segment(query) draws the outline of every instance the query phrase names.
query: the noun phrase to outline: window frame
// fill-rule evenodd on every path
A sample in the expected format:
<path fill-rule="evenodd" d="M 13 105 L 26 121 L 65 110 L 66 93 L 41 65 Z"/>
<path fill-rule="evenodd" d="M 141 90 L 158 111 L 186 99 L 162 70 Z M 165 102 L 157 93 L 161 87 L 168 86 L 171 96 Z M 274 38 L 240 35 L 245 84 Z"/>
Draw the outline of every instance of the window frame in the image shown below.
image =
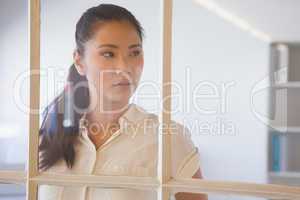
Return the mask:
<path fill-rule="evenodd" d="M 195 192 L 251 196 L 269 198 L 276 198 L 300 199 L 300 187 L 292 186 L 236 182 L 228 181 L 214 181 L 199 179 L 172 179 L 170 175 L 171 169 L 171 153 L 170 136 L 168 126 L 160 131 L 159 135 L 158 158 L 158 177 L 151 178 L 120 176 L 71 175 L 39 172 L 38 167 L 39 115 L 31 111 L 29 123 L 28 166 L 27 171 L 0 170 L 0 183 L 26 184 L 26 200 L 37 200 L 38 185 L 43 184 L 67 186 L 88 186 L 92 187 L 115 186 L 127 188 L 152 189 L 157 191 L 157 196 L 159 200 L 168 200 L 171 193 L 182 192 Z M 160 115 L 160 122 L 165 125 L 170 124 L 171 120 L 171 98 L 167 98 L 171 96 L 171 83 L 172 37 L 172 0 L 161 0 L 162 10 L 162 37 L 163 41 L 162 56 L 161 62 L 163 67 L 163 85 L 162 89 L 163 95 L 162 107 L 163 109 Z M 29 22 L 30 40 L 30 72 L 40 70 L 40 0 L 29 0 L 28 5 L 30 18 Z M 30 106 L 31 110 L 39 110 L 40 102 L 40 76 L 30 76 Z"/>

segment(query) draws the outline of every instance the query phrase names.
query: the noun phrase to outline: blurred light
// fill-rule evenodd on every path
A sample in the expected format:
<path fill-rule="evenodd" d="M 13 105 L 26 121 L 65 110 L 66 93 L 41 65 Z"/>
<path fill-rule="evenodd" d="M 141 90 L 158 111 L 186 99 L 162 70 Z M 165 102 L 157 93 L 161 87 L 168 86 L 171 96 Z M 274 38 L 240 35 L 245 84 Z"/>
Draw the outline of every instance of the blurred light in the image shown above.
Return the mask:
<path fill-rule="evenodd" d="M 240 29 L 249 33 L 255 37 L 266 42 L 271 42 L 272 40 L 271 36 L 259 30 L 258 30 L 245 20 L 242 18 L 232 13 L 221 7 L 216 3 L 211 0 L 194 0 L 196 4 L 197 4 L 220 17 L 226 21 L 232 24 Z"/>

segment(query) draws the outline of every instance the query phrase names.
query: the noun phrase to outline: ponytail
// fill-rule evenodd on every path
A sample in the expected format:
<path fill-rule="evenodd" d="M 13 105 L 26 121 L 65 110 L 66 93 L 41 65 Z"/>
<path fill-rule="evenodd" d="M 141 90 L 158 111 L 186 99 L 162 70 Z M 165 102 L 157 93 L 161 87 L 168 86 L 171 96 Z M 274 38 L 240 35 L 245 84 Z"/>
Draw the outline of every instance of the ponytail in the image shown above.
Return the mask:
<path fill-rule="evenodd" d="M 79 75 L 73 63 L 70 68 L 67 80 L 67 84 L 61 94 L 57 97 L 48 105 L 43 113 L 43 121 L 39 133 L 40 138 L 39 151 L 40 155 L 39 168 L 42 170 L 46 170 L 53 165 L 59 160 L 63 158 L 69 168 L 73 168 L 75 157 L 74 143 L 79 133 L 79 121 L 83 114 L 83 112 L 79 112 L 87 109 L 89 104 L 89 94 L 86 77 Z"/>

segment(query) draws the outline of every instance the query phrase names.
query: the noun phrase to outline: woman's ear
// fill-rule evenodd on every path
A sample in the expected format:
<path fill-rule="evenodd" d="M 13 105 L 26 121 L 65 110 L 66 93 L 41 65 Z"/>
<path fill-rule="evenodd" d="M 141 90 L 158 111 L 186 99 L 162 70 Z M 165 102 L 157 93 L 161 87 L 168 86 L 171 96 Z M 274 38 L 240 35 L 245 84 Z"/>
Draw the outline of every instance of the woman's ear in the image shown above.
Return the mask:
<path fill-rule="evenodd" d="M 82 76 L 85 76 L 86 74 L 85 66 L 84 66 L 82 61 L 82 57 L 79 53 L 78 50 L 74 50 L 73 55 L 73 59 L 75 67 L 76 68 L 78 73 Z"/>

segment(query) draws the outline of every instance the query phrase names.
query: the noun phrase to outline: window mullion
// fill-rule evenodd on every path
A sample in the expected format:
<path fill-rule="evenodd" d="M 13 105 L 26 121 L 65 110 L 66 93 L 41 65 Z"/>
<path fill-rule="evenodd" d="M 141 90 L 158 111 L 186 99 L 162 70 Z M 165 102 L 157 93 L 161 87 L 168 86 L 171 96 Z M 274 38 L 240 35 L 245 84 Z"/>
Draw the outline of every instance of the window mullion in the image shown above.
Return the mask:
<path fill-rule="evenodd" d="M 162 0 L 162 52 L 162 63 L 163 77 L 162 84 L 163 82 L 162 91 L 162 112 L 160 116 L 162 124 L 162 128 L 159 132 L 158 158 L 158 177 L 162 185 L 166 183 L 170 180 L 171 176 L 171 138 L 169 133 L 170 129 L 169 125 L 171 121 L 171 76 L 172 42 L 172 0 Z M 158 191 L 158 199 L 165 200 L 169 199 L 169 194 L 166 188 L 161 187 Z"/>
<path fill-rule="evenodd" d="M 163 185 L 173 194 L 179 192 L 204 193 L 211 193 L 231 195 L 236 195 L 258 197 L 272 199 L 300 199 L 300 192 L 299 187 L 291 186 L 278 185 L 266 184 L 244 183 L 240 182 L 220 181 L 211 181 L 199 179 L 195 179 L 189 178 L 191 179 L 174 179 Z"/>
<path fill-rule="evenodd" d="M 8 171 L 0 170 L 0 183 L 25 183 L 26 181 L 26 173 L 22 171 Z"/>
<path fill-rule="evenodd" d="M 30 50 L 29 48 L 30 57 L 29 61 L 30 67 L 30 109 L 29 128 L 28 151 L 28 157 L 27 187 L 27 200 L 35 200 L 37 196 L 37 184 L 30 180 L 34 177 L 38 175 L 38 156 L 39 118 L 40 92 L 40 30 L 40 0 L 30 0 L 29 3 L 29 20 Z"/>
<path fill-rule="evenodd" d="M 160 185 L 159 181 L 155 178 L 149 177 L 142 177 L 120 176 L 109 176 L 87 175 L 64 174 L 54 173 L 42 173 L 38 176 L 31 179 L 38 184 L 46 184 L 66 186 L 77 186 L 100 187 L 113 187 L 130 188 L 149 189 L 153 190 L 157 189 Z"/>

